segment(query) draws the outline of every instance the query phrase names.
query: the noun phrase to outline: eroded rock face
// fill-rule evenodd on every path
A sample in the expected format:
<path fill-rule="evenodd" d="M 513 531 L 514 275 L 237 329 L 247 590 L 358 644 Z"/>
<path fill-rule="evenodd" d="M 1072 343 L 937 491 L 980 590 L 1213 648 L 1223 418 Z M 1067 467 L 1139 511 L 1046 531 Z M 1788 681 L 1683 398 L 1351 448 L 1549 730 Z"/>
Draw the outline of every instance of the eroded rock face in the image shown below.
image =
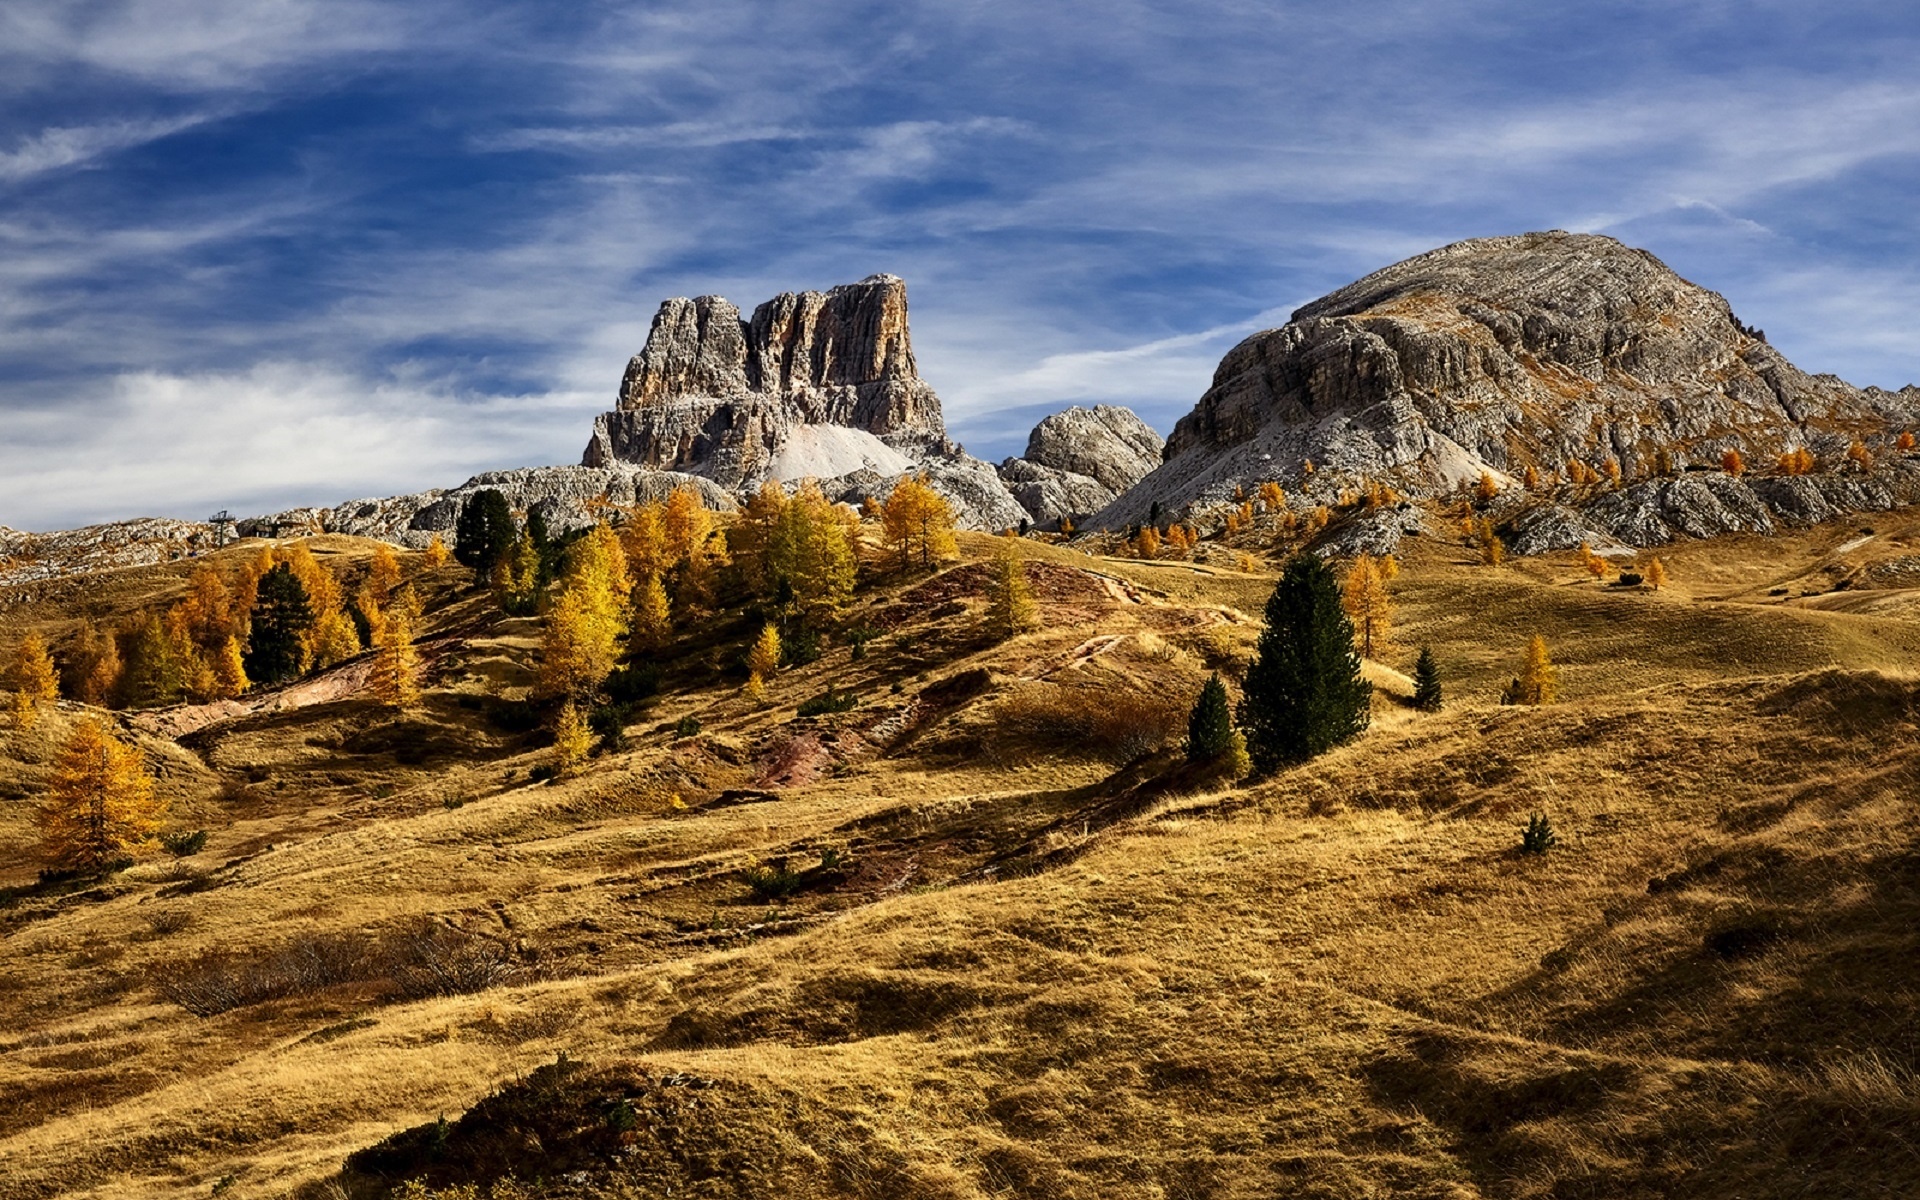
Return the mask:
<path fill-rule="evenodd" d="M 1132 411 L 1123 407 L 1102 405 L 1091 408 L 1076 406 L 1043 419 L 1031 433 L 1024 457 L 1003 459 L 998 473 L 1010 492 L 1036 523 L 1054 524 L 1063 516 L 1084 517 L 1103 508 L 1161 464 L 1163 440 Z"/>
<path fill-rule="evenodd" d="M 1223 500 L 1237 488 L 1277 479 L 1292 493 L 1325 496 L 1373 478 L 1413 496 L 1441 496 L 1487 472 L 1506 485 L 1529 469 L 1565 479 L 1572 462 L 1622 464 L 1626 485 L 1605 505 L 1579 501 L 1595 530 L 1641 546 L 1680 535 L 1762 528 L 1789 504 L 1811 512 L 1833 502 L 1826 489 L 1773 480 L 1730 488 L 1687 475 L 1686 467 L 1717 463 L 1731 449 L 1757 465 L 1800 445 L 1835 467 L 1854 438 L 1890 459 L 1893 435 L 1920 421 L 1920 389 L 1857 389 L 1834 377 L 1805 375 L 1737 319 L 1724 299 L 1681 278 L 1650 254 L 1601 236 L 1554 232 L 1460 242 L 1390 266 L 1297 311 L 1286 326 L 1251 336 L 1227 354 L 1194 410 L 1174 427 L 1161 466 L 1094 518 L 1105 525 L 1142 519 L 1155 500 L 1171 510 Z M 1879 502 L 1880 489 L 1864 484 L 1848 491 L 1865 506 Z"/>
<path fill-rule="evenodd" d="M 704 476 L 731 490 L 747 489 L 768 478 L 787 480 L 859 469 L 899 470 L 899 455 L 912 459 L 951 452 L 937 395 L 917 374 L 908 326 L 905 282 L 894 276 L 878 275 L 825 292 L 786 293 L 757 307 L 749 321 L 721 297 L 667 300 L 656 314 L 646 346 L 627 367 L 616 409 L 598 418 L 582 462 L 591 468 L 625 463 Z M 786 453 L 798 430 L 847 429 L 867 436 L 864 443 L 835 434 L 815 434 L 833 452 L 824 458 Z"/>

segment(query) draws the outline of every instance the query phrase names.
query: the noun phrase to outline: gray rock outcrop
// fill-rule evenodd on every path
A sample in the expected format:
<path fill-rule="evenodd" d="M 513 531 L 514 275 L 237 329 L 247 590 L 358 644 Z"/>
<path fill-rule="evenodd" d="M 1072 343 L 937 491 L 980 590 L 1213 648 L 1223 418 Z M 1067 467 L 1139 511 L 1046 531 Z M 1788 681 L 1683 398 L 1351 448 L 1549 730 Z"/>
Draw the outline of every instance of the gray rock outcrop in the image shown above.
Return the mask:
<path fill-rule="evenodd" d="M 1101 405 L 1090 408 L 1076 406 L 1044 418 L 1031 432 L 1024 457 L 1004 459 L 998 469 L 1000 479 L 1034 522 L 1049 526 L 1065 516 L 1083 518 L 1102 509 L 1160 465 L 1164 443 L 1136 414 L 1124 407 Z"/>
<path fill-rule="evenodd" d="M 918 375 L 909 333 L 905 282 L 892 275 L 878 275 L 825 292 L 785 293 L 759 306 L 747 321 L 730 302 L 715 296 L 667 299 L 656 313 L 645 348 L 631 360 L 621 385 L 616 409 L 598 418 L 582 461 L 587 467 L 624 463 L 702 475 L 731 490 L 750 488 L 768 478 L 827 477 L 866 468 L 895 474 L 922 458 L 951 452 L 937 396 Z"/>
<path fill-rule="evenodd" d="M 1857 389 L 1834 377 L 1804 374 L 1736 318 L 1726 300 L 1679 277 L 1652 255 L 1600 236 L 1551 232 L 1459 242 L 1385 268 L 1296 311 L 1287 326 L 1251 335 L 1224 357 L 1211 386 L 1168 438 L 1162 465 L 1093 518 L 1105 526 L 1140 520 L 1156 500 L 1170 511 L 1227 500 L 1236 488 L 1274 479 L 1300 497 L 1328 497 L 1363 480 L 1383 480 L 1411 497 L 1438 497 L 1490 472 L 1503 486 L 1516 483 L 1528 468 L 1564 481 L 1573 465 L 1621 464 L 1624 485 L 1606 496 L 1554 496 L 1579 507 L 1591 531 L 1637 545 L 1740 529 L 1823 510 L 1869 507 L 1910 491 L 1891 443 L 1897 431 L 1920 423 L 1920 389 Z M 1832 471 L 1856 438 L 1882 457 L 1875 474 L 1749 480 L 1689 473 L 1736 449 L 1757 467 L 1790 448 L 1807 447 Z"/>
<path fill-rule="evenodd" d="M 919 377 L 910 339 L 905 282 L 894 276 L 877 275 L 824 292 L 785 293 L 759 306 L 747 320 L 731 302 L 712 296 L 664 301 L 654 319 L 646 346 L 628 365 L 615 409 L 597 418 L 582 461 L 587 468 L 636 467 L 695 475 L 739 496 L 771 479 L 786 484 L 813 477 L 832 498 L 884 497 L 908 473 L 921 473 L 953 503 L 962 528 L 993 530 L 1016 524 L 1026 515 L 991 466 L 960 451 L 947 437 L 938 395 Z"/>

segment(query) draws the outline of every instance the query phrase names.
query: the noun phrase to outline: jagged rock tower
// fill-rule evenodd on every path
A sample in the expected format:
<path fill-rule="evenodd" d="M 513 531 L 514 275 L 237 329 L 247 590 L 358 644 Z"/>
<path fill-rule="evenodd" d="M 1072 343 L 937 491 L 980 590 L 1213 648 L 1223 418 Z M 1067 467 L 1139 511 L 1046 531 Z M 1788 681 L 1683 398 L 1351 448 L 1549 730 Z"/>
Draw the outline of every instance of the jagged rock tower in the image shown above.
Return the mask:
<path fill-rule="evenodd" d="M 665 300 L 653 321 L 646 346 L 628 365 L 615 410 L 598 417 L 582 462 L 589 467 L 624 462 L 704 476 L 729 489 L 745 489 L 765 479 L 832 478 L 865 470 L 892 476 L 931 456 L 952 454 L 937 395 L 918 375 L 909 332 L 905 282 L 894 275 L 876 275 L 822 292 L 785 293 L 761 305 L 744 321 L 735 305 L 717 296 Z"/>

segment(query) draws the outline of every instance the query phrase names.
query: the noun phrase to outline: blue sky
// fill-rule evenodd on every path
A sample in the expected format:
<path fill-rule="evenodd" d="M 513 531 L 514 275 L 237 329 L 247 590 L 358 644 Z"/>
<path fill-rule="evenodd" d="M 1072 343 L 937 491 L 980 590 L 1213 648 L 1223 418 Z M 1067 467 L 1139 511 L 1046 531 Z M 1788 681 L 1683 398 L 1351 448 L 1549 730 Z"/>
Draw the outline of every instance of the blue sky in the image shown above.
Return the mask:
<path fill-rule="evenodd" d="M 11 1 L 0 7 L 0 523 L 32 530 L 142 514 L 254 511 L 455 484 L 478 469 L 574 461 L 662 297 L 718 292 L 741 304 L 888 270 L 909 280 L 916 352 L 958 438 L 986 458 L 1018 452 L 1037 417 L 1072 403 L 1129 403 L 1164 433 L 1195 401 L 1225 349 L 1304 302 L 1391 261 L 1460 238 L 1550 228 L 1602 231 L 1654 251 L 1687 277 L 1717 290 L 1803 368 L 1890 387 L 1920 380 L 1920 10 L 1908 3 L 1525 3 L 1512 0 L 1376 0 L 1370 3 L 736 3 L 580 4 Z"/>

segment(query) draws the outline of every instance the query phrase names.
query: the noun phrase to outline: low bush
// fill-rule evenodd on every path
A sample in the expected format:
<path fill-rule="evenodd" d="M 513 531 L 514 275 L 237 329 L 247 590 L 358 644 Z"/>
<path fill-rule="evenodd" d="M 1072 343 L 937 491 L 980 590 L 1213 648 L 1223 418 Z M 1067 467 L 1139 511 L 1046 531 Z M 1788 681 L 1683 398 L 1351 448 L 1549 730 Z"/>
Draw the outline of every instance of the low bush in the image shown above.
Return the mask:
<path fill-rule="evenodd" d="M 801 629 L 783 637 L 781 644 L 781 666 L 794 667 L 807 665 L 817 661 L 822 656 L 821 640 L 817 632 Z"/>
<path fill-rule="evenodd" d="M 1543 814 L 1536 814 L 1531 815 L 1528 824 L 1523 831 L 1521 849 L 1523 853 L 1536 854 L 1543 854 L 1558 845 L 1558 839 L 1547 817 Z"/>
<path fill-rule="evenodd" d="M 835 686 L 830 684 L 826 692 L 803 701 L 798 707 L 797 712 L 800 717 L 809 717 L 850 711 L 858 704 L 858 696 L 850 692 L 846 693 L 837 692 Z"/>
<path fill-rule="evenodd" d="M 602 688 L 614 704 L 633 706 L 657 694 L 661 685 L 661 674 L 658 666 L 652 663 L 629 663 L 618 668 L 609 674 Z"/>
<path fill-rule="evenodd" d="M 757 900 L 769 902 L 789 896 L 800 890 L 804 883 L 804 873 L 790 869 L 787 858 L 782 857 L 773 859 L 766 863 L 752 863 L 742 871 L 741 877 Z"/>
<path fill-rule="evenodd" d="M 208 835 L 205 829 L 190 831 L 179 831 L 159 834 L 159 839 L 163 847 L 176 857 L 186 857 L 196 854 L 205 847 Z"/>
<path fill-rule="evenodd" d="M 699 735 L 702 729 L 702 724 L 697 716 L 689 714 L 682 717 L 675 723 L 673 731 L 676 738 L 687 738 Z"/>

